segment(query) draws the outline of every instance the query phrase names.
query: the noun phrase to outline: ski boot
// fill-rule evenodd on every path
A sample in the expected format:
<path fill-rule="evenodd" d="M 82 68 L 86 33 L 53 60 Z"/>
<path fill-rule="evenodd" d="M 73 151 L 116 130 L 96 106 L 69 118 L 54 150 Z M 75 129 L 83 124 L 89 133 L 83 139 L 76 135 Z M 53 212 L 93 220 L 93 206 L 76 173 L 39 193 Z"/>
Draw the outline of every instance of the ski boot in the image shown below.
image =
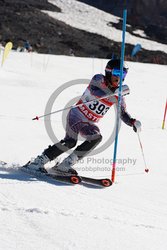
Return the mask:
<path fill-rule="evenodd" d="M 70 155 L 61 162 L 63 163 L 57 164 L 51 169 L 51 172 L 56 174 L 59 175 L 78 175 L 77 171 L 71 167 L 77 162 L 78 158 L 79 157 L 75 154 L 73 153 Z"/>
<path fill-rule="evenodd" d="M 47 173 L 47 171 L 44 167 L 44 165 L 50 161 L 48 157 L 46 155 L 42 154 L 43 155 L 38 156 L 33 160 L 28 162 L 27 164 L 23 166 L 24 168 L 29 169 L 34 171 L 38 171 L 43 173 Z"/>

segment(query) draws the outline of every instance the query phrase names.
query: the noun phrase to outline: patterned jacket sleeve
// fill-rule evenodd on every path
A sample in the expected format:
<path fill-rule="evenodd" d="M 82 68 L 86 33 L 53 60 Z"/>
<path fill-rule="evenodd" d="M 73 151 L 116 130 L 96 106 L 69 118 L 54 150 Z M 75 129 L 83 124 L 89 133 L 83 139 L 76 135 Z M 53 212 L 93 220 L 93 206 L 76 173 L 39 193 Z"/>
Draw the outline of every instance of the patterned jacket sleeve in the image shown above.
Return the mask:
<path fill-rule="evenodd" d="M 121 106 L 121 118 L 123 121 L 125 123 L 130 126 L 133 126 L 135 119 L 131 118 L 131 117 L 126 110 L 126 105 L 124 97 L 122 97 Z"/>
<path fill-rule="evenodd" d="M 103 96 L 107 94 L 105 91 L 104 86 L 103 88 L 104 76 L 101 74 L 97 74 L 95 75 L 94 75 L 89 85 L 89 89 L 90 89 L 92 95 L 99 96 L 99 97 Z"/>

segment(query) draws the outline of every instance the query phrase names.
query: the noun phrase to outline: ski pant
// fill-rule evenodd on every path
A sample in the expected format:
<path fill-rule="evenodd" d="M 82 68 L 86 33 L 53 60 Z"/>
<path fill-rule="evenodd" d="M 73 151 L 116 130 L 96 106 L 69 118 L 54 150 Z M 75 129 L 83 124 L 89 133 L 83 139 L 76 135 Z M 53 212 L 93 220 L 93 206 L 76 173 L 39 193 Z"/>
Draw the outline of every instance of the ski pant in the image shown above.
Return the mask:
<path fill-rule="evenodd" d="M 78 108 L 75 108 L 70 110 L 67 117 L 66 132 L 65 138 L 52 146 L 49 146 L 44 152 L 44 153 L 50 160 L 54 160 L 57 157 L 63 153 L 76 146 L 78 140 L 78 136 L 79 134 L 86 140 L 78 146 L 77 147 L 74 151 L 74 152 L 78 157 L 78 159 L 81 159 L 91 151 L 101 142 L 102 138 L 100 131 L 98 127 L 92 123 L 89 122 L 79 110 Z"/>

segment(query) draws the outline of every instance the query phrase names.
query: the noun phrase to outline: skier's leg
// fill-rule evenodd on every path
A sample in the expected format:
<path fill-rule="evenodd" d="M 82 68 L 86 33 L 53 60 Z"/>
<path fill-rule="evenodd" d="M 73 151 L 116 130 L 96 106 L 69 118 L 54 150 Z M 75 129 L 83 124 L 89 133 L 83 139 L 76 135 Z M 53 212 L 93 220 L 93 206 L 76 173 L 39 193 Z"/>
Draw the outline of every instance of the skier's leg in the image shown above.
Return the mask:
<path fill-rule="evenodd" d="M 102 140 L 102 136 L 101 134 L 97 134 L 99 135 L 95 136 L 95 139 L 92 135 L 92 138 L 89 140 L 87 140 L 77 147 L 77 148 L 72 152 L 78 156 L 78 159 L 81 159 L 91 152 L 101 141 Z"/>
<path fill-rule="evenodd" d="M 96 125 L 90 124 L 86 124 L 88 125 L 83 126 L 81 130 L 80 129 L 80 134 L 87 140 L 85 141 L 74 150 L 74 153 L 79 157 L 77 158 L 81 159 L 89 153 L 101 142 L 102 138 L 102 136 L 99 129 Z"/>
<path fill-rule="evenodd" d="M 98 127 L 94 125 L 88 124 L 82 127 L 80 131 L 81 135 L 86 138 L 86 141 L 85 141 L 74 150 L 68 157 L 63 160 L 61 164 L 60 164 L 56 167 L 56 171 L 65 172 L 69 173 L 76 174 L 76 172 L 72 167 L 77 161 L 81 159 L 89 153 L 101 142 L 102 138 Z"/>
<path fill-rule="evenodd" d="M 26 164 L 25 167 L 30 168 L 36 170 L 38 170 L 42 172 L 46 172 L 44 165 L 48 163 L 48 162 L 53 160 L 57 157 L 71 148 L 73 148 L 76 144 L 76 140 L 73 139 L 66 136 L 64 139 L 57 143 L 52 146 L 50 146 L 46 149 L 44 151 L 41 155 L 39 155 L 34 159 Z"/>
<path fill-rule="evenodd" d="M 53 145 L 48 147 L 48 148 L 44 150 L 44 154 L 48 157 L 51 162 L 53 160 L 63 153 L 74 147 L 75 147 L 77 140 L 74 139 L 69 137 L 67 134 L 66 137 L 64 139 L 57 143 Z"/>
<path fill-rule="evenodd" d="M 78 113 L 73 111 L 71 109 L 67 116 L 66 131 L 66 135 L 64 139 L 57 143 L 52 146 L 49 146 L 44 152 L 44 153 L 50 160 L 50 161 L 55 159 L 57 157 L 63 153 L 76 146 L 79 131 L 80 127 L 80 121 L 79 123 Z"/>
<path fill-rule="evenodd" d="M 78 129 L 79 127 L 77 121 L 78 120 L 77 115 L 70 111 L 67 117 L 66 134 L 65 138 L 59 142 L 51 146 L 44 150 L 43 154 L 38 156 L 32 161 L 28 162 L 28 164 L 26 164 L 26 167 L 32 168 L 36 170 L 40 170 L 41 171 L 46 172 L 44 165 L 50 161 L 54 160 L 57 157 L 63 153 L 76 146 L 79 131 Z"/>

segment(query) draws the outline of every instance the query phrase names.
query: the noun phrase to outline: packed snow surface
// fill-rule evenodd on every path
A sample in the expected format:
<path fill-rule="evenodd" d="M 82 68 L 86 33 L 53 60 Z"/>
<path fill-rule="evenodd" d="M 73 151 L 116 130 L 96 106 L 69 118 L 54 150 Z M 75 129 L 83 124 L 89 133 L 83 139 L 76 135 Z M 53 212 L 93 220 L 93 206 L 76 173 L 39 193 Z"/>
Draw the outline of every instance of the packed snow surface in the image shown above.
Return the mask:
<path fill-rule="evenodd" d="M 125 82 L 130 88 L 130 95 L 126 96 L 127 109 L 130 114 L 142 122 L 142 131 L 140 135 L 146 160 L 147 166 L 150 170 L 148 174 L 144 172 L 145 168 L 137 135 L 132 128 L 122 123 L 118 143 L 116 181 L 110 188 L 103 189 L 82 185 L 71 186 L 44 178 L 36 178 L 21 171 L 17 168 L 39 154 L 53 142 L 49 135 L 42 118 L 37 121 L 31 121 L 34 116 L 44 114 L 48 101 L 52 99 L 52 95 L 57 89 L 61 88 L 59 95 L 54 101 L 52 112 L 74 103 L 83 92 L 86 86 L 86 79 L 90 79 L 96 73 L 103 73 L 107 61 L 101 59 L 81 58 L 62 56 L 45 55 L 11 52 L 0 71 L 0 117 L 1 125 L 0 136 L 1 140 L 0 147 L 0 159 L 6 161 L 9 165 L 0 167 L 0 248 L 4 250 L 32 250 L 36 249 L 45 250 L 70 250 L 77 249 L 84 250 L 101 249 L 128 250 L 167 250 L 167 187 L 166 183 L 167 175 L 167 156 L 166 152 L 167 146 L 167 130 L 161 128 L 167 92 L 167 70 L 166 66 L 127 62 L 129 69 Z M 95 177 L 106 177 L 110 178 L 113 154 L 113 144 L 98 154 L 89 156 L 75 166 L 80 174 Z M 115 121 L 115 112 L 113 107 L 99 124 L 103 139 L 99 147 L 105 143 L 112 132 Z M 65 117 L 66 113 L 61 112 L 51 116 L 51 125 L 57 138 L 62 139 L 64 135 Z M 66 87 L 67 83 L 77 79 L 82 83 Z M 61 160 L 67 155 L 63 155 Z M 48 169 L 52 166 L 48 165 Z"/>

